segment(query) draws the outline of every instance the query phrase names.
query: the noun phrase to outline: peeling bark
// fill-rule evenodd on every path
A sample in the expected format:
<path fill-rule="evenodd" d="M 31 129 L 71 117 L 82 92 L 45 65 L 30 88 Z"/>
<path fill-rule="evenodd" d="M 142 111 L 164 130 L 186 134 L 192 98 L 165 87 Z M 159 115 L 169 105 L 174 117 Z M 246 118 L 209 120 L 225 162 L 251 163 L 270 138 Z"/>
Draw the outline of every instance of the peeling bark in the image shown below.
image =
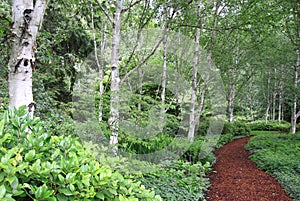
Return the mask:
<path fill-rule="evenodd" d="M 12 17 L 13 21 L 12 32 L 13 37 L 12 40 L 12 46 L 10 58 L 8 66 L 9 76 L 9 108 L 18 108 L 23 105 L 26 105 L 28 110 L 31 117 L 33 117 L 35 104 L 33 100 L 32 87 L 32 76 L 35 66 L 35 61 L 36 39 L 38 31 L 41 26 L 46 7 L 46 0 L 37 0 L 34 5 L 34 1 L 22 0 L 14 0 L 12 8 Z"/>
<path fill-rule="evenodd" d="M 194 140 L 196 123 L 195 114 L 196 103 L 197 97 L 196 98 L 197 92 L 197 77 L 199 58 L 199 49 L 200 43 L 199 45 L 200 37 L 200 32 L 201 30 L 198 26 L 196 29 L 195 43 L 194 50 L 193 73 L 192 76 L 192 84 L 191 101 L 190 106 L 189 125 L 188 138 L 191 142 L 192 141 Z M 197 15 L 198 17 L 200 16 L 200 12 L 201 0 L 199 0 L 198 3 Z"/>
<path fill-rule="evenodd" d="M 123 0 L 117 0 L 116 3 L 116 9 L 114 13 L 112 43 L 111 64 L 111 89 L 112 95 L 111 93 L 110 110 L 110 114 L 109 123 L 112 133 L 110 137 L 110 145 L 114 145 L 113 150 L 116 154 L 117 149 L 116 145 L 118 142 L 118 138 L 119 130 L 118 132 L 119 120 L 119 96 L 120 84 L 119 69 L 120 43 L 121 37 L 120 33 L 121 29 L 121 15 L 123 3 Z"/>

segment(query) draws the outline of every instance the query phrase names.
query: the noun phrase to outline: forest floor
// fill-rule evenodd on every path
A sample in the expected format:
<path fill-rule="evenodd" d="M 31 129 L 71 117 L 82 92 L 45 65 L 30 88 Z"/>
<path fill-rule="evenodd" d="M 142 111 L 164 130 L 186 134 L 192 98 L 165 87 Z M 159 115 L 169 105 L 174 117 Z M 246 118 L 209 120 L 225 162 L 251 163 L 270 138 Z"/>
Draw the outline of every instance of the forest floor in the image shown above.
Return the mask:
<path fill-rule="evenodd" d="M 231 142 L 216 151 L 217 161 L 213 167 L 213 172 L 209 176 L 211 182 L 211 186 L 206 196 L 207 201 L 293 201 L 286 193 L 274 178 L 267 174 L 263 171 L 258 169 L 255 163 L 248 158 L 250 153 L 243 148 L 251 137 L 245 137 L 247 138 L 238 139 Z"/>

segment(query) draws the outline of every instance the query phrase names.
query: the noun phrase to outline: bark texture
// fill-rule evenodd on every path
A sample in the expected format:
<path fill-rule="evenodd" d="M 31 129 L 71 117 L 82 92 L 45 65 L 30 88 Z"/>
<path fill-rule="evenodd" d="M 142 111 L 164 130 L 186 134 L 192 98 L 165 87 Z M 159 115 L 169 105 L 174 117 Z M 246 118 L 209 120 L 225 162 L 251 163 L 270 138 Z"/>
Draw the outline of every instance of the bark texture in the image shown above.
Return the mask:
<path fill-rule="evenodd" d="M 118 142 L 118 138 L 119 108 L 119 96 L 120 84 L 119 69 L 120 43 L 121 37 L 120 33 L 121 29 L 121 15 L 123 3 L 123 0 L 117 0 L 116 3 L 116 9 L 114 13 L 112 43 L 111 64 L 111 92 L 110 113 L 109 123 L 112 133 L 110 139 L 110 144 L 115 146 Z M 113 150 L 116 151 L 116 145 Z"/>
<path fill-rule="evenodd" d="M 10 58 L 8 66 L 9 76 L 9 108 L 18 108 L 23 105 L 26 105 L 29 112 L 31 116 L 33 116 L 34 110 L 34 105 L 32 90 L 32 75 L 35 68 L 35 61 L 36 39 L 40 26 L 41 26 L 46 7 L 46 0 L 39 0 L 35 1 L 31 0 L 14 0 L 12 8 L 12 18 L 13 22 L 12 31 L 13 38 L 12 39 L 12 46 Z"/>

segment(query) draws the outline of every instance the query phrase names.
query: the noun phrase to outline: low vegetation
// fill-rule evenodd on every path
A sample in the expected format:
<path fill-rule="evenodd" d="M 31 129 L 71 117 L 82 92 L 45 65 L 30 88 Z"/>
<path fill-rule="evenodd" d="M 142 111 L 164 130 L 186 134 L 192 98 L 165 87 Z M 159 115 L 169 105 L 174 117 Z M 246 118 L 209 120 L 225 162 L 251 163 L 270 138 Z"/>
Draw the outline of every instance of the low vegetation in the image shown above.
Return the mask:
<path fill-rule="evenodd" d="M 300 165 L 299 161 L 300 157 L 300 134 L 276 134 L 271 133 L 267 134 L 261 134 L 256 136 L 249 141 L 245 148 L 253 154 L 250 157 L 259 167 L 269 173 L 276 178 L 283 187 L 291 197 L 298 201 L 300 200 Z"/>

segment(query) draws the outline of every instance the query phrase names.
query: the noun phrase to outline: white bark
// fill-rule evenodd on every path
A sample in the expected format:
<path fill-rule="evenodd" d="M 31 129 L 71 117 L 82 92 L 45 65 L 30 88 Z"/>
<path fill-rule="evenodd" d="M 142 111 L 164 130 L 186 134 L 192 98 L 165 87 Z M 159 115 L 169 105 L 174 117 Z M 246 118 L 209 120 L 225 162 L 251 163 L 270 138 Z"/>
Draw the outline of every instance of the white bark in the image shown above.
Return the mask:
<path fill-rule="evenodd" d="M 91 6 L 91 14 L 92 26 L 92 30 L 94 49 L 94 54 L 96 65 L 99 71 L 99 97 L 100 97 L 98 109 L 98 120 L 101 121 L 102 121 L 102 101 L 101 101 L 104 90 L 103 83 L 103 65 L 101 64 L 100 63 L 98 56 L 98 49 L 96 37 L 96 33 L 94 23 L 94 9 L 92 0 L 90 4 Z M 101 51 L 101 55 L 105 54 L 104 53 L 106 38 L 106 34 L 104 30 L 103 44 L 102 42 Z M 101 61 L 103 62 L 103 58 Z"/>
<path fill-rule="evenodd" d="M 231 81 L 229 85 L 229 102 L 228 100 L 229 105 L 228 103 L 229 109 L 229 122 L 233 122 L 234 120 L 234 106 L 235 90 L 235 86 L 234 81 Z M 235 79 L 234 77 L 233 79 Z"/>
<path fill-rule="evenodd" d="M 272 100 L 273 98 L 272 103 L 272 120 L 275 120 L 276 116 L 276 102 L 277 92 L 273 92 Z"/>
<path fill-rule="evenodd" d="M 197 77 L 199 58 L 199 49 L 200 43 L 199 45 L 200 37 L 200 32 L 201 30 L 198 26 L 196 29 L 195 43 L 194 52 L 193 68 L 192 81 L 191 104 L 190 102 L 190 105 L 189 125 L 188 138 L 191 141 L 193 141 L 195 136 L 195 128 L 197 123 L 195 117 L 195 112 L 197 97 L 196 98 L 197 92 Z M 198 3 L 197 15 L 198 17 L 200 16 L 200 12 L 201 0 L 199 0 Z"/>
<path fill-rule="evenodd" d="M 265 114 L 265 123 L 267 124 L 269 120 L 270 103 L 270 72 L 268 72 L 267 88 L 267 98 L 266 96 L 267 102 L 267 106 Z"/>
<path fill-rule="evenodd" d="M 236 53 L 233 59 L 233 65 L 231 69 L 231 79 L 229 85 L 229 95 L 228 99 L 229 115 L 229 121 L 231 124 L 234 120 L 234 111 L 235 91 L 236 73 L 239 62 L 239 48 L 237 47 Z"/>
<path fill-rule="evenodd" d="M 281 121 L 283 117 L 282 113 L 283 109 L 282 110 L 283 102 L 283 81 L 282 83 L 283 77 L 283 73 L 281 73 L 281 77 L 279 84 L 279 93 L 278 108 L 278 122 L 282 122 Z M 283 64 L 281 67 L 281 72 L 283 71 Z"/>
<path fill-rule="evenodd" d="M 116 0 L 116 9 L 114 13 L 113 27 L 112 42 L 111 64 L 111 91 L 110 112 L 109 124 L 112 132 L 110 139 L 110 144 L 114 146 L 113 150 L 116 154 L 117 147 L 116 149 L 116 145 L 118 142 L 118 133 L 119 111 L 119 93 L 118 95 L 120 88 L 119 65 L 119 57 L 121 34 L 120 36 L 121 26 L 121 15 L 123 3 L 123 0 Z"/>
<path fill-rule="evenodd" d="M 298 93 L 296 92 L 298 87 L 298 77 L 300 61 L 299 54 L 299 50 L 296 50 L 296 63 L 294 67 L 294 95 L 293 106 L 291 120 L 291 133 L 296 133 L 296 128 L 297 120 L 298 116 L 299 118 L 300 112 L 297 113 L 297 99 Z"/>
<path fill-rule="evenodd" d="M 12 33 L 13 36 L 11 54 L 8 66 L 9 74 L 9 108 L 18 108 L 23 105 L 26 105 L 30 115 L 33 117 L 34 109 L 34 105 L 32 90 L 32 76 L 34 68 L 36 44 L 36 39 L 40 26 L 41 26 L 46 7 L 46 0 L 37 0 L 34 6 L 34 1 L 23 0 L 14 0 L 12 8 L 12 18 L 13 22 Z"/>
<path fill-rule="evenodd" d="M 253 88 L 253 84 L 251 80 L 250 85 L 250 87 L 248 96 L 249 102 L 250 114 L 251 122 L 254 122 L 254 118 L 253 107 L 253 90 L 252 92 Z"/>
<path fill-rule="evenodd" d="M 163 65 L 161 83 L 162 86 L 161 99 L 162 106 L 161 111 L 161 122 L 164 122 L 165 120 L 165 116 L 166 110 L 165 105 L 166 91 L 167 73 L 167 44 L 168 40 L 167 29 L 167 10 L 165 7 L 164 12 L 165 10 L 164 16 L 163 31 L 164 29 L 163 42 L 163 50 L 164 48 L 163 57 Z M 161 133 L 163 130 L 163 124 L 161 128 L 159 128 Z"/>

